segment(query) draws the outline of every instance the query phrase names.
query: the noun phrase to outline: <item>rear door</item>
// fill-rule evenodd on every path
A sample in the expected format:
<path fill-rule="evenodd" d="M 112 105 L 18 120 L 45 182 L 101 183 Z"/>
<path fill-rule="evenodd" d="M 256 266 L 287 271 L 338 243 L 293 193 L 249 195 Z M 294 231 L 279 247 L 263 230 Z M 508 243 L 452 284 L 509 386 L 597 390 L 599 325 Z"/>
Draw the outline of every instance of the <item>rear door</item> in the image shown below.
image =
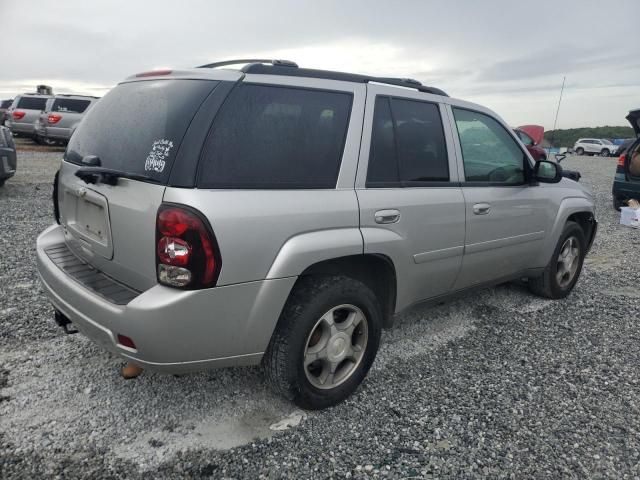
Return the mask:
<path fill-rule="evenodd" d="M 418 301 L 444 294 L 452 288 L 461 265 L 465 231 L 465 214 L 464 199 L 459 185 L 453 143 L 450 129 L 444 128 L 440 96 L 402 90 L 402 98 L 398 97 L 398 88 L 369 83 L 363 136 L 356 185 L 356 190 L 360 207 L 360 224 L 365 246 L 365 252 L 385 255 L 393 261 L 397 276 L 397 310 Z"/>
<path fill-rule="evenodd" d="M 91 109 L 69 143 L 59 176 L 59 200 L 61 220 L 69 247 L 98 269 L 127 285 L 139 290 L 147 289 L 156 283 L 155 248 L 155 227 L 156 215 L 173 168 L 182 169 L 181 144 L 205 99 L 213 95 L 220 82 L 194 79 L 153 79 L 127 82 L 116 87 Z M 87 183 L 74 175 L 79 169 L 87 166 L 88 159 L 104 168 L 149 177 L 144 181 L 119 178 L 116 186 L 100 182 Z"/>
<path fill-rule="evenodd" d="M 457 134 L 457 149 L 461 164 L 463 180 L 462 187 L 466 205 L 466 231 L 465 250 L 462 268 L 455 289 L 461 289 L 510 276 L 527 268 L 533 253 L 538 251 L 546 234 L 548 210 L 553 207 L 540 188 L 530 185 L 528 181 L 529 158 L 508 127 L 487 112 L 481 112 L 453 104 L 450 112 L 453 126 Z"/>

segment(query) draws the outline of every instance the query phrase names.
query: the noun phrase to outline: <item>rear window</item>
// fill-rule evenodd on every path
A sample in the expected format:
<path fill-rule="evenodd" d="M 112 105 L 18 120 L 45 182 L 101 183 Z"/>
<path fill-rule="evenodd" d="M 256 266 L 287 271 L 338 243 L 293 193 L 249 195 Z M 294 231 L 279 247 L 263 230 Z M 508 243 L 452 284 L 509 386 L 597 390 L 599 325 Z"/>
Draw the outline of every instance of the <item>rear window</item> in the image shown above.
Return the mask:
<path fill-rule="evenodd" d="M 56 112 L 82 113 L 86 110 L 90 103 L 90 100 L 72 99 L 58 99 L 60 98 L 54 100 L 51 111 Z"/>
<path fill-rule="evenodd" d="M 215 120 L 212 132 L 207 141 L 200 167 L 198 186 L 202 188 L 240 188 L 273 189 L 335 188 L 343 150 L 352 100 L 351 94 L 331 91 L 248 84 L 238 87 L 232 92 Z"/>
<path fill-rule="evenodd" d="M 1 102 L 0 103 L 0 108 L 1 108 L 5 109 L 10 107 L 13 102 L 12 100 L 5 100 Z"/>
<path fill-rule="evenodd" d="M 41 111 L 45 109 L 47 98 L 31 97 L 22 97 L 18 102 L 16 108 L 28 110 L 37 110 Z"/>
<path fill-rule="evenodd" d="M 152 81 L 139 81 L 121 84 L 112 90 L 89 110 L 68 144 L 66 160 L 81 165 L 82 158 L 88 155 L 95 155 L 100 158 L 102 167 L 150 177 L 155 181 L 166 184 L 180 143 L 193 117 L 204 100 L 219 82 L 204 80 L 156 80 Z"/>

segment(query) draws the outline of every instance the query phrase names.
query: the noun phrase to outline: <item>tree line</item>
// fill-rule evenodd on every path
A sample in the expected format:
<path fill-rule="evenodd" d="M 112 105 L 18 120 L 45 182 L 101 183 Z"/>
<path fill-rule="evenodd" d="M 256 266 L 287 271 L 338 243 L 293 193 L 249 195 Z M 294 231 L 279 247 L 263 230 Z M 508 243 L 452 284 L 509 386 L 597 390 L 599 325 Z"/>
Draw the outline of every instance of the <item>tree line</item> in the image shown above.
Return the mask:
<path fill-rule="evenodd" d="M 564 129 L 560 129 L 545 131 L 544 136 L 545 144 L 554 147 L 572 147 L 578 139 L 583 138 L 613 139 L 634 138 L 635 134 L 631 127 L 619 126 L 603 126 L 601 127 Z"/>

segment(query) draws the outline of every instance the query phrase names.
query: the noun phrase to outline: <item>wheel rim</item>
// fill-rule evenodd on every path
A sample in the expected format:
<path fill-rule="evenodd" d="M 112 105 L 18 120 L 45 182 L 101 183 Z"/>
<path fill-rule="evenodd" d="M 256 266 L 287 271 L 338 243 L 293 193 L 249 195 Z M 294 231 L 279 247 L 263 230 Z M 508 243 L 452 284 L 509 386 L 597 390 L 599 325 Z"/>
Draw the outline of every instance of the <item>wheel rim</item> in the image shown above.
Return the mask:
<path fill-rule="evenodd" d="M 557 260 L 556 277 L 558 284 L 561 288 L 566 288 L 573 280 L 575 278 L 579 263 L 580 253 L 580 249 L 578 241 L 576 237 L 572 236 L 566 239 L 561 249 Z"/>
<path fill-rule="evenodd" d="M 368 321 L 362 310 L 352 304 L 344 304 L 331 309 L 322 316 L 315 324 L 306 340 L 303 361 L 306 377 L 313 386 L 320 389 L 331 389 L 341 384 L 351 377 L 362 361 L 368 343 Z"/>

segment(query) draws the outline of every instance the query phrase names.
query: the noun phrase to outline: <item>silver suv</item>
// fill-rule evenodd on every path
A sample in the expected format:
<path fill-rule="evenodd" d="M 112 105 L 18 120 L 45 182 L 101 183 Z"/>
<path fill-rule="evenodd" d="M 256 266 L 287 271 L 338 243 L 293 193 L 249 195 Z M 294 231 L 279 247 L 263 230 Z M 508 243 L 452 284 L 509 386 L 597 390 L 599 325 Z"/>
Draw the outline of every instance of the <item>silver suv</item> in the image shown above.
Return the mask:
<path fill-rule="evenodd" d="M 39 118 L 40 114 L 45 110 L 47 100 L 52 97 L 51 95 L 37 94 L 23 94 L 16 97 L 6 114 L 7 118 L 4 124 L 9 128 L 13 134 L 28 137 L 34 138 L 36 134 L 35 129 L 35 124 Z"/>
<path fill-rule="evenodd" d="M 35 125 L 36 140 L 40 143 L 50 145 L 60 143 L 66 144 L 84 116 L 89 110 L 99 99 L 98 97 L 77 95 L 56 95 L 55 97 L 48 100 L 44 110 Z"/>
<path fill-rule="evenodd" d="M 574 152 L 578 155 L 582 155 L 586 154 L 597 155 L 608 157 L 617 153 L 619 146 L 606 139 L 582 138 L 576 141 L 573 148 Z"/>
<path fill-rule="evenodd" d="M 238 70 L 219 68 L 149 72 L 130 77 L 113 89 L 89 112 L 70 141 L 55 184 L 57 223 L 44 231 L 37 240 L 38 270 L 59 322 L 67 328 L 69 322 L 105 348 L 143 367 L 174 373 L 208 368 L 262 363 L 273 386 L 303 408 L 322 408 L 346 399 L 366 376 L 378 348 L 382 328 L 391 328 L 396 314 L 419 302 L 443 298 L 455 292 L 526 277 L 533 293 L 549 298 L 563 298 L 573 289 L 596 231 L 593 197 L 578 183 L 561 176 L 561 166 L 551 161 L 534 162 L 507 123 L 487 108 L 454 98 L 414 80 L 382 78 L 299 68 L 293 62 L 259 60 Z M 228 66 L 227 62 L 202 67 Z"/>

